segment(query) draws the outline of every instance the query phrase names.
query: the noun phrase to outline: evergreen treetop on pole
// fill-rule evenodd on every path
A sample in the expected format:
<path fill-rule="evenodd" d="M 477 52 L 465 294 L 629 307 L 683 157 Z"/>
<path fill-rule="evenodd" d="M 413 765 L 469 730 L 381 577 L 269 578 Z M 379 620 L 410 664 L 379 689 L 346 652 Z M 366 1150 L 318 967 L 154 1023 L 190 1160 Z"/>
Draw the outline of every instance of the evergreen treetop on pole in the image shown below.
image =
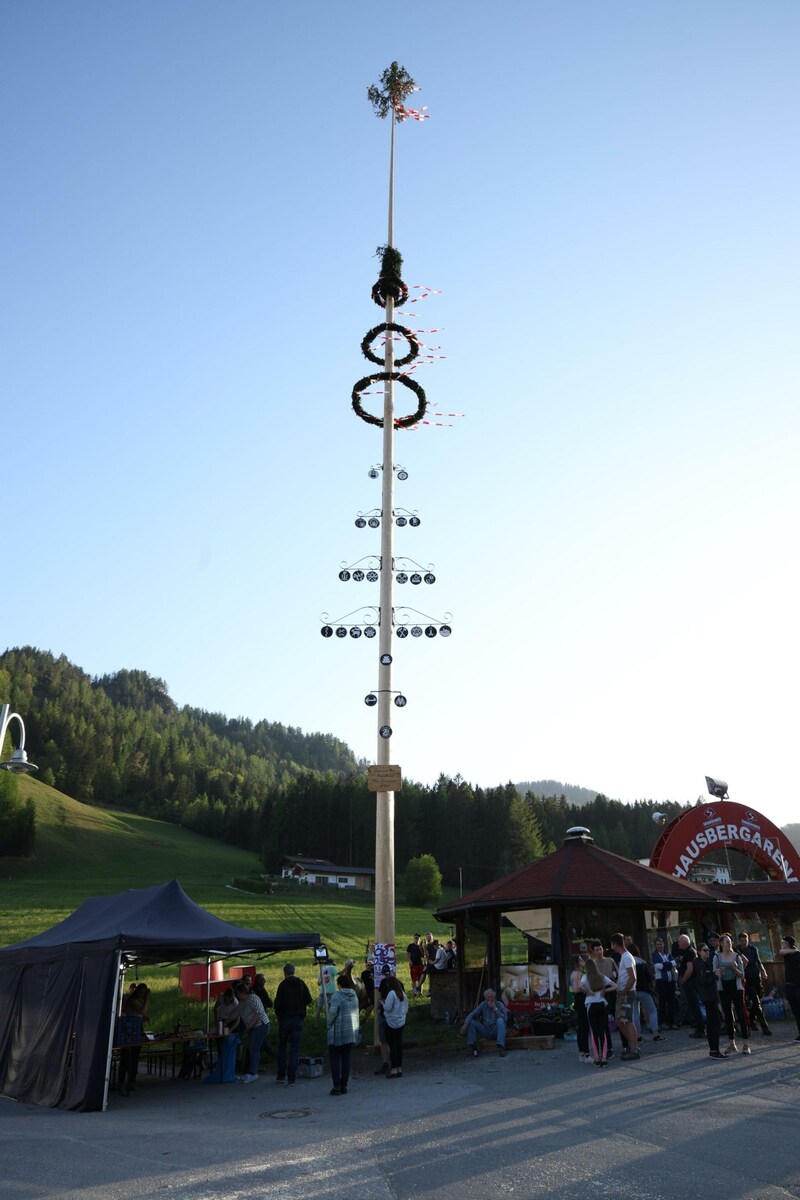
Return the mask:
<path fill-rule="evenodd" d="M 380 77 L 380 84 L 372 84 L 368 89 L 368 98 L 376 115 L 383 119 L 393 112 L 396 121 L 403 121 L 409 117 L 419 120 L 427 119 L 424 110 L 407 109 L 404 102 L 412 93 L 420 89 L 404 67 L 393 61 Z"/>

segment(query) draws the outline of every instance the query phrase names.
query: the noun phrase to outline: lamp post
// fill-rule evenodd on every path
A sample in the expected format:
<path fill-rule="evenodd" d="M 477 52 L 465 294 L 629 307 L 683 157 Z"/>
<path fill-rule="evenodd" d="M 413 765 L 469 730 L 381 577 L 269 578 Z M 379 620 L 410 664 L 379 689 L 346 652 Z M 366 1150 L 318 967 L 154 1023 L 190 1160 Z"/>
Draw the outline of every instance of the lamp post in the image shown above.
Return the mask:
<path fill-rule="evenodd" d="M 25 746 L 25 730 L 24 723 L 19 714 L 10 711 L 10 706 L 7 702 L 0 709 L 0 754 L 11 721 L 16 721 L 19 726 L 19 745 L 8 760 L 0 761 L 0 768 L 13 773 L 23 774 L 36 772 L 38 768 L 35 764 L 28 762 Z"/>

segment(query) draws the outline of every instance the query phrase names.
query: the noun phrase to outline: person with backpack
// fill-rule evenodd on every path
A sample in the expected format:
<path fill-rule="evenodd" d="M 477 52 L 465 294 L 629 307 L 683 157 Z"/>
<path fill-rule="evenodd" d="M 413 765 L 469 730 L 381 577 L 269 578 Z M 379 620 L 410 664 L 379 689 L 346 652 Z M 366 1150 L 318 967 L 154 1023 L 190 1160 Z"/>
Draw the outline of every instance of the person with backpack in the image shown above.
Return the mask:
<path fill-rule="evenodd" d="M 648 1026 L 654 1041 L 663 1040 L 659 1027 L 659 1020 L 654 997 L 654 991 L 655 983 L 649 966 L 643 958 L 636 944 L 631 944 L 629 948 L 631 953 L 634 957 L 636 969 L 636 990 L 639 1003 L 634 1010 L 634 1022 L 637 1028 L 637 1033 L 641 1032 L 641 1018 L 639 1008 L 643 1009 L 647 1018 Z"/>

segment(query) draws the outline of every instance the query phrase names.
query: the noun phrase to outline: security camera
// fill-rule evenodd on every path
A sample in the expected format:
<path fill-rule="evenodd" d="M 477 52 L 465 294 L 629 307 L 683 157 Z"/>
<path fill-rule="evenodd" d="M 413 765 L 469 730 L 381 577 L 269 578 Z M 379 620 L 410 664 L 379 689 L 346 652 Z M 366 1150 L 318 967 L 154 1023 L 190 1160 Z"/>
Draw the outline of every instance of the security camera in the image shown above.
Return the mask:
<path fill-rule="evenodd" d="M 728 799 L 728 784 L 721 780 L 706 776 L 705 780 L 708 791 L 711 795 L 718 799 Z"/>
<path fill-rule="evenodd" d="M 665 825 L 667 821 L 667 815 L 663 813 L 659 812 L 652 812 L 652 818 L 653 822 L 658 825 Z"/>

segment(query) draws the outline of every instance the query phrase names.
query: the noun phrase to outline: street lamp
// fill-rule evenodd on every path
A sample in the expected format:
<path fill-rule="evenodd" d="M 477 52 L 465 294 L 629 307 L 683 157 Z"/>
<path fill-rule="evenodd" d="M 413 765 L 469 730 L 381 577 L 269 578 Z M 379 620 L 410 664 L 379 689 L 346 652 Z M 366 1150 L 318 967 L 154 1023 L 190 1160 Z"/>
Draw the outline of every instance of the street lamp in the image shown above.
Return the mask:
<path fill-rule="evenodd" d="M 0 753 L 2 753 L 2 748 L 8 728 L 12 720 L 17 720 L 20 729 L 19 747 L 13 751 L 11 758 L 0 762 L 0 768 L 13 773 L 23 774 L 36 772 L 39 768 L 34 764 L 28 762 L 25 746 L 25 729 L 23 721 L 19 714 L 10 712 L 10 704 L 4 704 L 0 710 Z"/>

